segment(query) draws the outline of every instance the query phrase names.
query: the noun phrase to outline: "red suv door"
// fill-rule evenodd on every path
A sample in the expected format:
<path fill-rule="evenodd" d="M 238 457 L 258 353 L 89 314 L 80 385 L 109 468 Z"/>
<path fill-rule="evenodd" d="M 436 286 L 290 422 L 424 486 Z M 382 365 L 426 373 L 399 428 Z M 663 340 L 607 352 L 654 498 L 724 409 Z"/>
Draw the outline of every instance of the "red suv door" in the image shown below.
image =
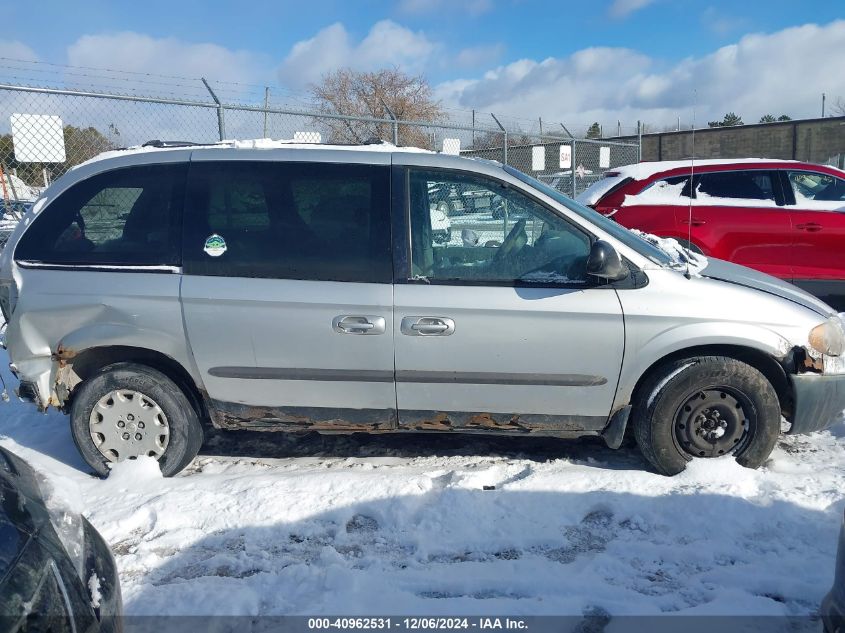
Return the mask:
<path fill-rule="evenodd" d="M 789 213 L 784 205 L 784 197 L 776 172 L 765 169 L 725 169 L 699 172 L 694 179 L 694 199 L 692 209 L 676 208 L 676 216 L 679 225 L 687 226 L 691 221 L 692 242 L 707 245 L 713 256 L 753 268 L 784 279 L 792 280 L 792 269 L 789 252 L 793 241 L 793 232 Z"/>
<path fill-rule="evenodd" d="M 845 309 L 845 179 L 835 176 L 832 170 L 784 169 L 782 178 L 792 219 L 794 242 L 792 253 L 792 262 L 795 283 L 823 299 L 838 309 Z"/>

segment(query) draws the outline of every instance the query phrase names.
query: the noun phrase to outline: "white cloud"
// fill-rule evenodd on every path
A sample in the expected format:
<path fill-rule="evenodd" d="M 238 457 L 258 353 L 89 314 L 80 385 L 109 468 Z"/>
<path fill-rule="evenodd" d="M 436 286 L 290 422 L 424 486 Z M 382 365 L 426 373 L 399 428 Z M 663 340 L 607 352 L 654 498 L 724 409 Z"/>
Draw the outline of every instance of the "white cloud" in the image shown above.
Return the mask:
<path fill-rule="evenodd" d="M 607 13 L 612 17 L 621 19 L 655 2 L 655 0 L 614 0 Z"/>
<path fill-rule="evenodd" d="M 262 81 L 268 72 L 267 61 L 251 52 L 231 50 L 219 45 L 208 43 L 190 43 L 174 38 L 154 38 L 142 33 L 123 32 L 82 36 L 67 48 L 68 64 L 75 66 L 86 66 L 142 73 L 162 74 L 195 78 L 206 76 L 219 81 L 228 81 L 245 83 Z"/>
<path fill-rule="evenodd" d="M 845 96 L 845 75 L 835 72 L 835 60 L 845 57 L 845 20 L 821 26 L 811 24 L 787 29 L 771 34 L 752 34 L 702 57 L 685 59 L 671 66 L 631 49 L 617 48 L 586 48 L 564 58 L 550 58 L 540 61 L 524 59 L 491 70 L 480 77 L 450 81 L 437 86 L 436 93 L 447 105 L 480 109 L 529 118 L 560 120 L 575 127 L 597 121 L 613 126 L 620 119 L 629 127 L 639 119 L 654 125 L 670 125 L 680 116 L 683 123 L 690 123 L 694 105 L 698 125 L 733 111 L 743 116 L 746 122 L 756 122 L 764 113 L 785 114 L 795 117 L 817 116 L 821 93 Z"/>
<path fill-rule="evenodd" d="M 6 58 L 14 60 L 31 61 L 37 61 L 39 58 L 33 49 L 19 41 L 11 40 L 10 41 L 0 40 L 0 58 Z"/>
<path fill-rule="evenodd" d="M 439 12 L 445 8 L 461 11 L 471 16 L 477 16 L 487 12 L 493 9 L 493 0 L 400 0 L 398 8 L 401 13 L 410 14 L 431 14 Z"/>
<path fill-rule="evenodd" d="M 366 37 L 355 43 L 343 24 L 335 23 L 319 31 L 314 37 L 296 43 L 279 68 L 278 75 L 282 84 L 293 89 L 301 89 L 318 80 L 324 74 L 341 67 L 350 67 L 357 70 L 373 70 L 385 67 L 397 66 L 408 72 L 422 72 L 438 46 L 422 32 L 415 32 L 390 20 L 382 20 L 373 25 Z"/>

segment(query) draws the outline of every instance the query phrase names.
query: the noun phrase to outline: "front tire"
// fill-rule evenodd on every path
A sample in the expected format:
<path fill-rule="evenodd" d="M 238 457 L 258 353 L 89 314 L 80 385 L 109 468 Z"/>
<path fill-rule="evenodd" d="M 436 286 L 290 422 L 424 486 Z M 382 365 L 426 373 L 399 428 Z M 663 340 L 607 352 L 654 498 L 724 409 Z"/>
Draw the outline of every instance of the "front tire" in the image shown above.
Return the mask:
<path fill-rule="evenodd" d="M 106 477 L 110 471 L 108 464 L 136 458 L 143 455 L 157 458 L 163 476 L 172 476 L 184 469 L 197 455 L 203 440 L 203 430 L 196 412 L 181 389 L 161 372 L 143 365 L 131 363 L 117 363 L 104 368 L 82 383 L 74 395 L 70 411 L 72 435 L 79 451 L 85 460 L 98 475 Z"/>
<path fill-rule="evenodd" d="M 771 383 L 754 367 L 730 357 L 706 356 L 678 360 L 667 364 L 650 376 L 635 396 L 632 422 L 637 443 L 646 459 L 659 473 L 670 476 L 682 472 L 693 458 L 706 458 L 734 455 L 738 463 L 748 468 L 758 468 L 767 460 L 777 441 L 780 430 L 780 408 L 777 395 Z"/>

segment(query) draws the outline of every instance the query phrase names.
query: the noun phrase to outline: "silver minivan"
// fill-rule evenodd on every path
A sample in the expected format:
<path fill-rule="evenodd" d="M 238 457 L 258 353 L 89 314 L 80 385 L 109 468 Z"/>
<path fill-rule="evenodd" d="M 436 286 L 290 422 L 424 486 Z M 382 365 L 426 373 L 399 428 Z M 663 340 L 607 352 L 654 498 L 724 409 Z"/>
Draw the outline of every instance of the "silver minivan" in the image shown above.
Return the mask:
<path fill-rule="evenodd" d="M 83 457 L 98 474 L 107 475 L 109 463 L 144 455 L 156 457 L 165 476 L 187 467 L 202 445 L 204 423 L 218 428 L 334 432 L 456 432 L 567 437 L 599 436 L 616 449 L 629 428 L 646 458 L 659 473 L 678 474 L 691 459 L 731 455 L 748 468 L 764 464 L 781 432 L 806 433 L 830 426 L 845 407 L 845 328 L 831 308 L 791 285 L 742 267 L 692 256 L 631 232 L 521 172 L 496 163 L 382 145 L 347 147 L 234 141 L 208 146 L 163 143 L 106 154 L 69 172 L 49 187 L 13 233 L 0 261 L 0 305 L 7 323 L 6 341 L 21 398 L 69 412 L 73 437 Z M 443 206 L 437 196 L 490 199 L 500 213 L 482 212 L 453 217 L 448 239 L 436 233 L 431 212 Z"/>

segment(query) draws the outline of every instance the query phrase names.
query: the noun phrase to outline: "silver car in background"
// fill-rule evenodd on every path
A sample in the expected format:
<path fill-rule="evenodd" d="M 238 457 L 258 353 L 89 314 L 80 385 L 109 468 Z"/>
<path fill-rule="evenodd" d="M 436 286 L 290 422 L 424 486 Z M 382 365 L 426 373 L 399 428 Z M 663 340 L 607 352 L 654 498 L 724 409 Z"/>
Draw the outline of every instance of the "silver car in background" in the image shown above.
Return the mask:
<path fill-rule="evenodd" d="M 845 330 L 832 308 L 790 285 L 736 265 L 669 252 L 512 168 L 493 163 L 383 145 L 348 147 L 236 142 L 205 146 L 168 144 L 110 153 L 69 172 L 49 187 L 14 232 L 0 259 L 0 305 L 8 323 L 6 339 L 20 397 L 68 412 L 78 450 L 95 471 L 106 476 L 109 463 L 146 454 L 157 458 L 166 476 L 188 466 L 201 446 L 204 422 L 219 428 L 335 432 L 456 432 L 567 437 L 599 436 L 616 449 L 630 428 L 647 460 L 659 473 L 676 474 L 692 459 L 731 455 L 748 468 L 764 464 L 781 432 L 781 415 L 789 422 L 788 433 L 806 433 L 829 426 L 845 407 Z M 462 220 L 462 239 L 443 240 L 431 220 L 437 194 L 502 200 L 500 218 L 482 214 Z"/>

